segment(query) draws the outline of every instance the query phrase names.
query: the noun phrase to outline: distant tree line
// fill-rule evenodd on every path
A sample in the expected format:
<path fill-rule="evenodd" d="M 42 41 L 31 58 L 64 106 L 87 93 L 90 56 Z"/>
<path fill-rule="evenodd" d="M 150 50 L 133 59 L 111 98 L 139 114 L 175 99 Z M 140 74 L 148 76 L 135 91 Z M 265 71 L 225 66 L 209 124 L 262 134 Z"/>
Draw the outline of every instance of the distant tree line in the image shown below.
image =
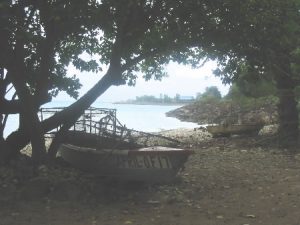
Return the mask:
<path fill-rule="evenodd" d="M 197 100 L 205 98 L 212 98 L 221 99 L 222 97 L 222 96 L 219 90 L 216 86 L 209 86 L 211 87 L 206 87 L 205 92 L 203 93 L 197 93 L 197 97 L 196 98 Z"/>
<path fill-rule="evenodd" d="M 226 103 L 226 102 L 234 107 L 238 107 L 240 111 L 245 111 L 256 110 L 263 107 L 267 105 L 270 106 L 274 106 L 274 108 L 278 104 L 279 100 L 276 94 L 276 89 L 273 83 L 262 81 L 255 84 L 251 83 L 246 83 L 242 81 L 238 80 L 232 84 L 229 91 L 223 98 L 220 92 L 216 86 L 207 87 L 204 93 L 197 94 L 196 102 L 203 103 L 199 105 L 212 104 L 217 105 L 221 103 Z M 300 103 L 297 104 L 300 106 Z"/>
<path fill-rule="evenodd" d="M 194 96 L 182 96 L 179 94 L 177 94 L 173 97 L 171 97 L 166 94 L 160 94 L 159 98 L 153 95 L 148 95 L 138 96 L 137 95 L 135 100 L 129 100 L 125 101 L 125 103 L 136 104 L 184 104 L 194 102 L 195 100 Z"/>

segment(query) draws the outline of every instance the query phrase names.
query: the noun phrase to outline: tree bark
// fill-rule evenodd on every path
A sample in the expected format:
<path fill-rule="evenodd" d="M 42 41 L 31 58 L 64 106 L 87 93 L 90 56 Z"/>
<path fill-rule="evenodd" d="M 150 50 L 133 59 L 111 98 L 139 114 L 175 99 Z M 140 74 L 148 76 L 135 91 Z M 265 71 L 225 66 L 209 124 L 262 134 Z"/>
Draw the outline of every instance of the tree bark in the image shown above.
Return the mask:
<path fill-rule="evenodd" d="M 299 134 L 299 122 L 297 104 L 295 97 L 295 90 L 296 84 L 291 77 L 287 76 L 278 76 L 276 80 L 278 92 L 279 102 L 278 106 L 279 120 L 279 128 L 278 132 L 280 145 L 287 147 L 291 147 L 295 146 L 298 142 Z"/>
<path fill-rule="evenodd" d="M 0 165 L 2 165 L 6 162 L 5 160 L 7 156 L 8 155 L 4 155 L 8 152 L 9 152 L 8 146 L 7 146 L 5 141 L 2 136 L 0 139 Z"/>
<path fill-rule="evenodd" d="M 21 109 L 20 114 L 24 120 L 25 131 L 28 135 L 32 145 L 32 158 L 34 162 L 38 163 L 42 163 L 46 158 L 46 151 L 44 139 L 44 135 L 37 113 L 37 109 L 34 102 L 34 99 L 26 85 L 26 77 L 25 70 L 26 72 L 25 57 L 25 43 L 24 36 L 23 32 L 21 28 L 24 24 L 25 12 L 22 4 L 20 4 L 16 14 L 17 19 L 17 23 L 20 28 L 16 31 L 16 42 L 14 51 L 12 56 L 13 58 L 8 67 L 10 79 L 13 84 L 21 104 Z M 9 146 L 9 143 L 5 143 Z"/>
<path fill-rule="evenodd" d="M 70 128 L 66 125 L 63 125 L 60 129 L 55 135 L 55 137 L 52 142 L 48 150 L 48 158 L 51 160 L 55 158 L 58 151 L 58 149 L 60 145 L 65 139 L 66 134 L 69 129 Z"/>
<path fill-rule="evenodd" d="M 26 87 L 25 84 L 19 80 L 16 76 L 13 82 L 21 102 L 21 110 L 20 117 L 24 120 L 19 122 L 24 125 L 24 129 L 29 136 L 31 142 L 32 148 L 32 158 L 35 163 L 42 163 L 46 158 L 46 151 L 43 130 L 37 114 L 37 111 L 32 97 Z"/>

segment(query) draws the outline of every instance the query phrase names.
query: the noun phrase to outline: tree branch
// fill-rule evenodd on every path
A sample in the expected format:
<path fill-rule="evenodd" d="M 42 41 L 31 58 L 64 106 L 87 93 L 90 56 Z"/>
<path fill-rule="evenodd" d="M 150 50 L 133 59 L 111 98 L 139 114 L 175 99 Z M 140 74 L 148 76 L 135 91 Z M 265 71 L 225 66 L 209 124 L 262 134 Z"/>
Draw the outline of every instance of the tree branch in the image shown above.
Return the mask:
<path fill-rule="evenodd" d="M 129 69 L 133 66 L 137 64 L 143 60 L 147 58 L 152 57 L 159 53 L 159 51 L 160 50 L 157 49 L 141 54 L 138 56 L 132 59 L 128 62 L 125 64 L 121 66 L 123 72 L 124 71 L 125 71 Z"/>

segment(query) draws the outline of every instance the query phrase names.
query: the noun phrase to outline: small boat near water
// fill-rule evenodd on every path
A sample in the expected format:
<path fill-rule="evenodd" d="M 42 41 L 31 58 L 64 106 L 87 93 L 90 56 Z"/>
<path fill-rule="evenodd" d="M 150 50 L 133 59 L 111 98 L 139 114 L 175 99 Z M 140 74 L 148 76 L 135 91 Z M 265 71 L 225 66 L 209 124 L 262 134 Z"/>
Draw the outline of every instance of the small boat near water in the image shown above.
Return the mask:
<path fill-rule="evenodd" d="M 64 140 L 61 144 L 58 150 L 58 155 L 72 166 L 96 175 L 127 180 L 149 182 L 157 183 L 168 182 L 175 178 L 178 172 L 184 168 L 184 164 L 193 151 L 188 149 L 183 149 L 179 147 L 182 143 L 171 138 L 162 136 L 158 134 L 154 134 L 128 129 L 117 120 L 115 109 L 89 108 L 65 135 Z M 60 108 L 56 109 L 43 109 L 43 113 L 40 117 L 45 117 L 49 114 L 54 113 Z"/>
<path fill-rule="evenodd" d="M 127 180 L 149 182 L 168 182 L 175 178 L 177 173 L 184 168 L 184 164 L 193 152 L 194 151 L 181 149 L 158 146 L 133 149 L 104 149 L 98 150 L 95 148 L 81 147 L 70 144 L 61 144 L 59 151 L 61 157 L 75 167 L 100 176 L 109 177 Z"/>
<path fill-rule="evenodd" d="M 210 125 L 206 127 L 208 132 L 212 134 L 214 138 L 215 137 L 226 137 L 232 135 L 239 135 L 246 134 L 250 135 L 252 134 L 256 134 L 262 129 L 264 125 L 262 124 L 221 124 L 219 125 Z"/>

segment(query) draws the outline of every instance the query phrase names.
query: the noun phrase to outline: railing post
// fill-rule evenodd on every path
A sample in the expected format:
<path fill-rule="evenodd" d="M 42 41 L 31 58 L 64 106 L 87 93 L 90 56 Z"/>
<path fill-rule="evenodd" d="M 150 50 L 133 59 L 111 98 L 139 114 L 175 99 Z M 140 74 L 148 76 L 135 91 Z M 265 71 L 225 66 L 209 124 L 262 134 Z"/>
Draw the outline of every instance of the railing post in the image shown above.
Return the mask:
<path fill-rule="evenodd" d="M 42 109 L 41 107 L 40 112 L 41 121 L 43 121 L 43 107 Z"/>
<path fill-rule="evenodd" d="M 90 133 L 92 133 L 92 109 L 90 106 L 90 118 L 89 116 L 90 124 Z"/>
<path fill-rule="evenodd" d="M 113 121 L 113 134 L 116 135 L 116 128 L 117 130 L 116 123 L 116 110 L 114 110 Z"/>

